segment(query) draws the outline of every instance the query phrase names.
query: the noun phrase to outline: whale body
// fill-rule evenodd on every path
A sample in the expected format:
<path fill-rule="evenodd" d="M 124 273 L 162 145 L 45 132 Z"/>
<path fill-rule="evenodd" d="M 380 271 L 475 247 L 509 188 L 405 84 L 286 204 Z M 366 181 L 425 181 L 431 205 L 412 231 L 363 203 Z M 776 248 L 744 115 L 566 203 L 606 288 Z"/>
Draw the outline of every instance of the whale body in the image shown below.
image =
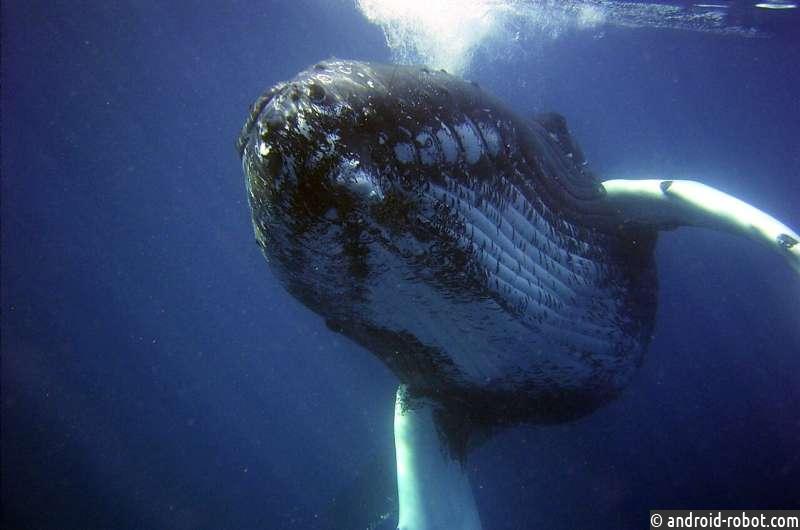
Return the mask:
<path fill-rule="evenodd" d="M 589 171 L 561 116 L 551 114 L 532 121 L 520 118 L 473 83 L 422 67 L 380 65 L 330 60 L 269 91 L 255 104 L 239 139 L 256 236 L 272 268 L 292 294 L 327 320 L 329 326 L 358 342 L 384 361 L 412 391 L 462 409 L 476 422 L 532 421 L 555 422 L 586 414 L 615 395 L 626 385 L 641 361 L 653 327 L 656 290 L 653 257 L 655 230 L 622 231 L 613 211 L 603 201 L 602 183 Z"/>
<path fill-rule="evenodd" d="M 473 435 L 521 422 L 555 424 L 585 415 L 620 394 L 641 364 L 653 330 L 658 290 L 653 251 L 659 231 L 689 225 L 728 231 L 755 239 L 777 251 L 800 273 L 800 234 L 747 203 L 698 182 L 665 180 L 599 180 L 590 170 L 562 115 L 550 113 L 528 119 L 517 115 L 475 84 L 430 68 L 333 60 L 320 63 L 267 91 L 254 103 L 238 139 L 255 235 L 272 270 L 291 294 L 324 318 L 330 328 L 351 338 L 385 363 L 400 379 L 394 419 L 400 530 L 478 529 L 482 526 L 462 463 Z"/>

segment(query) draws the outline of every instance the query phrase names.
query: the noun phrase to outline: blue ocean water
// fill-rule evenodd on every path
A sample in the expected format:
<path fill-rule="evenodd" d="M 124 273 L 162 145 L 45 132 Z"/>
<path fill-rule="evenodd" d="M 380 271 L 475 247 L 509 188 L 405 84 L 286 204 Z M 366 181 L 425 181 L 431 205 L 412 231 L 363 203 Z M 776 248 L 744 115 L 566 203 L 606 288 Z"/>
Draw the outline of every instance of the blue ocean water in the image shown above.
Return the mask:
<path fill-rule="evenodd" d="M 272 2 L 178 3 L 132 2 L 4 2 L 2 17 L 2 527 L 12 529 L 356 528 L 361 516 L 392 512 L 382 489 L 393 460 L 392 415 L 396 378 L 367 352 L 327 329 L 321 320 L 288 295 L 270 273 L 253 239 L 241 168 L 233 143 L 251 102 L 266 88 L 323 58 L 336 57 L 388 62 L 399 57 L 386 43 L 384 32 L 348 1 L 289 0 Z M 633 385 L 615 402 L 583 420 L 558 426 L 513 428 L 486 442 L 470 456 L 468 467 L 486 530 L 534 528 L 643 528 L 651 508 L 787 508 L 800 506 L 800 280 L 780 259 L 747 240 L 685 228 L 662 236 L 657 249 L 661 297 L 653 345 Z M 462 72 L 524 115 L 553 109 L 564 114 L 596 173 L 608 177 L 693 177 L 744 198 L 794 227 L 800 226 L 800 14 L 725 2 L 736 16 L 722 24 L 679 29 L 645 19 L 621 19 L 606 1 L 607 20 L 584 24 L 524 23 L 477 47 Z M 538 14 L 539 2 L 515 4 Z M 391 516 L 377 527 L 392 528 Z"/>

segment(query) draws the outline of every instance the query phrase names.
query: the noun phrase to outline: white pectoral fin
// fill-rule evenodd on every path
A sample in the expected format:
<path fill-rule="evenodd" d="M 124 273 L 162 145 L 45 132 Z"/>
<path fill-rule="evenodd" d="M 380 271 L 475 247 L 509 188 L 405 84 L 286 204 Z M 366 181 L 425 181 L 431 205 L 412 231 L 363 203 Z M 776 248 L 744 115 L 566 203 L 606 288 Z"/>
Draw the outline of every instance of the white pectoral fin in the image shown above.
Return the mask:
<path fill-rule="evenodd" d="M 451 455 L 441 431 L 437 426 L 435 414 L 437 405 L 423 400 L 409 403 L 404 385 L 398 389 L 395 409 L 394 430 L 396 451 L 399 510 L 398 530 L 480 530 L 481 526 L 469 479 L 462 463 Z"/>
<path fill-rule="evenodd" d="M 603 182 L 607 199 L 620 214 L 622 221 L 666 229 L 681 226 L 694 226 L 710 228 L 746 236 L 765 244 L 785 257 L 796 272 L 800 273 L 800 235 L 770 215 L 743 201 L 700 182 L 685 180 L 660 180 L 656 179 L 640 180 L 617 179 Z"/>

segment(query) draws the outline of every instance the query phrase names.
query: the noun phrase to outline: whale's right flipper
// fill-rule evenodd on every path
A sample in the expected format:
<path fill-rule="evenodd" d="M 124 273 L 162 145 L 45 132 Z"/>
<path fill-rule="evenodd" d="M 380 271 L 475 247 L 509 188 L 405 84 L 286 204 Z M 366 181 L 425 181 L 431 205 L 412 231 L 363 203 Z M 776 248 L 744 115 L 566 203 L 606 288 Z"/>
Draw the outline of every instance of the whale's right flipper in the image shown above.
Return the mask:
<path fill-rule="evenodd" d="M 606 198 L 621 217 L 622 223 L 647 226 L 657 229 L 667 229 L 683 226 L 705 227 L 746 236 L 765 244 L 785 257 L 796 272 L 800 273 L 800 235 L 781 222 L 746 202 L 699 182 L 684 180 L 604 180 Z"/>
<path fill-rule="evenodd" d="M 471 486 L 461 458 L 449 444 L 448 435 L 441 421 L 443 411 L 440 405 L 429 399 L 411 397 L 403 384 L 398 389 L 395 408 L 394 428 L 399 505 L 399 517 L 398 530 L 481 530 L 481 525 Z"/>

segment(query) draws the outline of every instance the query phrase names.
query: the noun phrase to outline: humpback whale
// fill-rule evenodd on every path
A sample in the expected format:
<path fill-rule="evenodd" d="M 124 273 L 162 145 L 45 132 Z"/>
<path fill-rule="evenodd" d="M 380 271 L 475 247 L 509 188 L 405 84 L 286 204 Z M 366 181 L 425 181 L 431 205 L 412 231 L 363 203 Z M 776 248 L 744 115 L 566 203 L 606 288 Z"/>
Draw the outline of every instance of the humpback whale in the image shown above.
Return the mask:
<path fill-rule="evenodd" d="M 586 415 L 620 394 L 642 363 L 653 328 L 658 291 L 653 249 L 659 232 L 690 224 L 749 236 L 778 252 L 800 273 L 800 235 L 750 204 L 698 182 L 675 180 L 600 180 L 589 168 L 563 117 L 554 113 L 521 118 L 473 82 L 423 67 L 331 60 L 317 64 L 270 89 L 254 102 L 238 139 L 255 236 L 274 274 L 294 297 L 325 319 L 328 326 L 369 350 L 395 373 L 401 384 L 397 393 L 394 422 L 400 529 L 477 529 L 482 526 L 463 463 L 471 444 L 498 429 L 518 423 L 559 423 Z"/>

